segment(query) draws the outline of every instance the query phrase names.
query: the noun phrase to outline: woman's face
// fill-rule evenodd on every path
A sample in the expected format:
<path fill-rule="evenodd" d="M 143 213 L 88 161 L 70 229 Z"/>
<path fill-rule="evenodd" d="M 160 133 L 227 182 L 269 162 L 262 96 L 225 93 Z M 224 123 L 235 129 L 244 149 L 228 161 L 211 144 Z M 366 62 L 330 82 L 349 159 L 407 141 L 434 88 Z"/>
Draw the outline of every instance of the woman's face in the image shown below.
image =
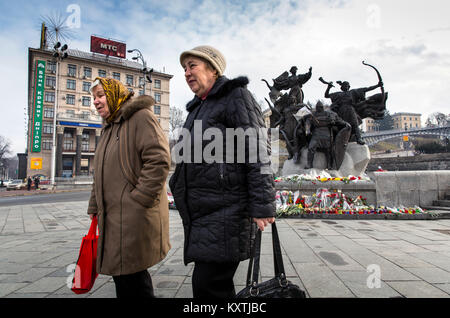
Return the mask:
<path fill-rule="evenodd" d="M 103 88 L 101 84 L 95 86 L 92 90 L 93 95 L 94 99 L 94 105 L 97 111 L 102 118 L 105 119 L 109 117 L 110 113 L 105 94 Z"/>
<path fill-rule="evenodd" d="M 184 61 L 185 79 L 188 85 L 195 95 L 199 97 L 203 96 L 211 89 L 214 84 L 216 80 L 216 71 L 210 69 L 206 63 L 202 59 L 192 56 L 187 56 Z"/>

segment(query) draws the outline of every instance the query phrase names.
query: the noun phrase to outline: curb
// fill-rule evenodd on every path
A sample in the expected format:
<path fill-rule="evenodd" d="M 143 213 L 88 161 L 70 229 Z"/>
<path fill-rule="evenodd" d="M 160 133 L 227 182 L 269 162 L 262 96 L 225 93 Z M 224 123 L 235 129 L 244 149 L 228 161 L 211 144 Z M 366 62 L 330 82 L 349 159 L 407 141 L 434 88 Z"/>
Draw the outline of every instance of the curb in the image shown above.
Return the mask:
<path fill-rule="evenodd" d="M 290 219 L 325 219 L 348 220 L 366 220 L 370 219 L 377 220 L 429 220 L 446 219 L 450 219 L 450 212 L 444 211 L 446 212 L 431 212 L 416 214 L 399 214 L 395 213 L 389 214 L 302 214 L 294 215 L 278 216 L 277 218 L 281 219 L 285 218 Z"/>
<path fill-rule="evenodd" d="M 3 195 L 0 194 L 0 199 L 3 198 L 9 197 L 28 196 L 38 195 L 49 194 L 61 193 L 70 192 L 89 191 L 93 188 L 75 188 L 77 189 L 57 190 L 35 190 L 32 192 L 18 193 L 14 193 Z"/>

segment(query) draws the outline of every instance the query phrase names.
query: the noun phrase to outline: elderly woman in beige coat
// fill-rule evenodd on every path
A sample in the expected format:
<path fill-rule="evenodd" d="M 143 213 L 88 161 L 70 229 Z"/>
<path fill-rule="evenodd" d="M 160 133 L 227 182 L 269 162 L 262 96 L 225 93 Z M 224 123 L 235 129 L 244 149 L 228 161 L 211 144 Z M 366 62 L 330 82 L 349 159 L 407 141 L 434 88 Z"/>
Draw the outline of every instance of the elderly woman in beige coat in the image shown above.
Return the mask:
<path fill-rule="evenodd" d="M 153 98 L 145 95 L 134 98 L 125 86 L 115 79 L 98 78 L 93 82 L 92 92 L 96 109 L 105 122 L 101 137 L 97 146 L 94 162 L 94 182 L 87 213 L 98 216 L 99 235 L 97 257 L 97 273 L 113 276 L 117 297 L 154 297 L 152 281 L 147 269 L 165 258 L 170 248 L 169 233 L 168 201 L 165 184 L 170 164 L 170 154 L 167 140 L 161 127 L 151 108 L 154 103 Z"/>

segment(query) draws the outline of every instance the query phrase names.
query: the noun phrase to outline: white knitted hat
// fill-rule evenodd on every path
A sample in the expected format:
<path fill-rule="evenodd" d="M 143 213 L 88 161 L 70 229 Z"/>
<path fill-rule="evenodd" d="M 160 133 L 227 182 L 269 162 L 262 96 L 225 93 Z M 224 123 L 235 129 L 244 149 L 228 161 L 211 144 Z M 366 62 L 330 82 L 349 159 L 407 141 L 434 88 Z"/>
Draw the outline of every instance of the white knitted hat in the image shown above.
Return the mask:
<path fill-rule="evenodd" d="M 187 51 L 184 51 L 180 56 L 180 63 L 184 68 L 183 62 L 186 56 L 190 55 L 202 58 L 210 62 L 213 67 L 218 71 L 218 76 L 222 76 L 224 71 L 226 67 L 226 61 L 224 57 L 221 52 L 211 46 L 203 45 L 204 46 L 199 46 Z"/>

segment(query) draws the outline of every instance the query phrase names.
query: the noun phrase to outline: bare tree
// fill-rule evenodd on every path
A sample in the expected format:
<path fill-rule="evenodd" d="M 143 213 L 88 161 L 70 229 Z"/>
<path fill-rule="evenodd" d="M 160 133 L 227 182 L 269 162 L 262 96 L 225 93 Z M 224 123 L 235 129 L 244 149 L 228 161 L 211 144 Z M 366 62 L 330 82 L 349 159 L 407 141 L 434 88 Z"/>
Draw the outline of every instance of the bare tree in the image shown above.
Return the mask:
<path fill-rule="evenodd" d="M 2 160 L 9 156 L 11 153 L 11 148 L 10 150 L 11 145 L 10 141 L 2 136 L 0 136 L 0 160 Z"/>
<path fill-rule="evenodd" d="M 7 175 L 6 170 L 8 170 L 9 166 L 9 158 L 8 158 L 11 153 L 11 149 L 10 148 L 11 144 L 9 140 L 8 140 L 2 136 L 0 136 L 0 179 L 4 179 Z"/>
<path fill-rule="evenodd" d="M 182 109 L 172 106 L 171 108 L 170 106 L 170 111 L 169 126 L 170 130 L 169 134 L 170 140 L 177 140 L 179 135 L 179 131 L 183 126 L 185 121 L 186 115 L 184 111 Z"/>
<path fill-rule="evenodd" d="M 447 126 L 449 123 L 449 117 L 444 114 L 440 112 L 435 112 L 431 114 L 430 114 L 425 123 L 425 126 L 428 127 L 440 127 Z"/>

